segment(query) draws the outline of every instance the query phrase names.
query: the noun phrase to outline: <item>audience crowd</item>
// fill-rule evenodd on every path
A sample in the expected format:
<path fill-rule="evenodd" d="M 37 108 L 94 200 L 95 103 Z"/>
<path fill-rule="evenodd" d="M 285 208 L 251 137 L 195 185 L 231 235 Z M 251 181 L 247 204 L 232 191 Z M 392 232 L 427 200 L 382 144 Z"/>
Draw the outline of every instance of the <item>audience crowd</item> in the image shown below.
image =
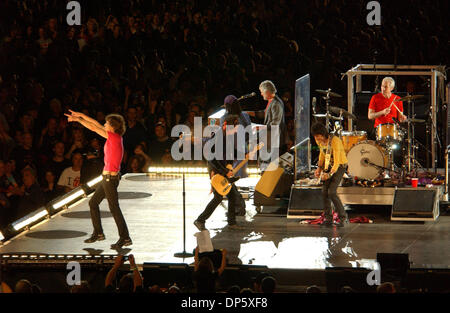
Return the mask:
<path fill-rule="evenodd" d="M 98 290 L 93 287 L 97 282 L 84 280 L 67 290 L 71 293 L 148 293 L 159 294 L 166 293 L 170 294 L 179 293 L 196 293 L 207 294 L 218 293 L 241 294 L 251 294 L 255 293 L 272 294 L 276 292 L 286 292 L 290 289 L 284 290 L 278 290 L 277 282 L 274 276 L 268 272 L 260 272 L 248 282 L 240 282 L 243 286 L 237 284 L 231 285 L 222 284 L 218 280 L 225 270 L 227 263 L 226 257 L 227 251 L 224 249 L 218 252 L 221 256 L 218 260 L 218 265 L 213 260 L 216 258 L 209 256 L 199 256 L 198 247 L 195 251 L 195 260 L 193 266 L 193 272 L 191 276 L 191 283 L 183 285 L 176 281 L 169 283 L 169 285 L 161 285 L 150 283 L 145 283 L 144 279 L 135 262 L 134 256 L 130 254 L 126 256 L 120 255 L 117 256 L 113 265 L 107 274 L 104 283 L 104 287 Z M 32 282 L 27 279 L 20 279 L 12 288 L 3 281 L 0 289 L 0 293 L 44 293 L 48 291 L 42 289 L 37 282 Z M 373 292 L 380 293 L 396 293 L 398 286 L 391 282 L 384 282 L 377 287 Z M 326 288 L 315 285 L 307 286 L 304 292 L 309 293 L 326 293 Z M 340 288 L 339 293 L 356 293 L 359 291 L 347 285 Z M 408 290 L 400 287 L 402 293 L 419 293 L 426 292 L 426 290 Z M 124 263 L 129 262 L 130 272 L 124 271 Z M 294 292 L 300 292 L 300 288 Z M 164 271 L 167 276 L 168 271 Z"/>

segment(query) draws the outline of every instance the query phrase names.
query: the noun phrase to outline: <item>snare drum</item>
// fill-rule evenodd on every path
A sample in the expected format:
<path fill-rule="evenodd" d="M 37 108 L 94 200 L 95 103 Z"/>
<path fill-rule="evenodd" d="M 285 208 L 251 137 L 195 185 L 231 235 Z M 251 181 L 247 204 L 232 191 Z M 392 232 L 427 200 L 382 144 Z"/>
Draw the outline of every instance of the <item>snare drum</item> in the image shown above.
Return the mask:
<path fill-rule="evenodd" d="M 388 124 L 381 124 L 376 127 L 376 137 L 377 141 L 383 143 L 395 141 L 396 142 L 401 142 L 403 138 L 403 132 L 399 129 L 398 125 L 390 123 L 386 123 Z"/>
<path fill-rule="evenodd" d="M 360 142 L 367 140 L 367 133 L 364 131 L 342 131 L 341 134 L 341 138 L 343 143 L 344 149 L 346 153 L 355 145 Z"/>

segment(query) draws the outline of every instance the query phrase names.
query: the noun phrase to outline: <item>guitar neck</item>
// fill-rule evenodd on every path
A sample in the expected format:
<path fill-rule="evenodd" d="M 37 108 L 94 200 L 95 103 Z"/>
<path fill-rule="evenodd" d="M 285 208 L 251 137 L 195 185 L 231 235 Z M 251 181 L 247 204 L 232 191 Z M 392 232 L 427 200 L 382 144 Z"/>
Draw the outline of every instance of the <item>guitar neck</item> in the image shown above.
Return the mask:
<path fill-rule="evenodd" d="M 244 160 L 242 160 L 232 171 L 234 176 L 247 162 L 248 162 L 251 155 L 263 147 L 265 145 L 262 143 L 260 143 L 254 150 L 246 155 Z"/>
<path fill-rule="evenodd" d="M 248 162 L 249 158 L 248 154 L 244 160 L 242 160 L 232 171 L 234 176 L 247 162 Z"/>

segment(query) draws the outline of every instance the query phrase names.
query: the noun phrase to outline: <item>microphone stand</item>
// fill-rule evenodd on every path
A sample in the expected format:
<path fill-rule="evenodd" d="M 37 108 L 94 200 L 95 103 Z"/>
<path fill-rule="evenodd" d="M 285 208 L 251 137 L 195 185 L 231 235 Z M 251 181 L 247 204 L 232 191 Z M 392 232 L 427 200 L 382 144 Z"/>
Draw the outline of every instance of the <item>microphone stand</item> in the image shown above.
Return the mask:
<path fill-rule="evenodd" d="M 182 194 L 183 200 L 183 252 L 176 253 L 175 252 L 174 257 L 181 258 L 187 258 L 195 256 L 191 253 L 186 252 L 186 226 L 185 211 L 186 213 L 185 202 L 186 195 L 185 190 L 185 173 L 183 170 L 183 177 L 182 175 L 183 181 L 183 190 Z"/>
<path fill-rule="evenodd" d="M 402 174 L 397 171 L 393 170 L 392 169 L 377 165 L 367 160 L 366 159 L 364 163 L 370 166 L 377 168 L 380 172 L 380 173 L 384 170 L 391 172 L 397 173 L 398 174 Z"/>

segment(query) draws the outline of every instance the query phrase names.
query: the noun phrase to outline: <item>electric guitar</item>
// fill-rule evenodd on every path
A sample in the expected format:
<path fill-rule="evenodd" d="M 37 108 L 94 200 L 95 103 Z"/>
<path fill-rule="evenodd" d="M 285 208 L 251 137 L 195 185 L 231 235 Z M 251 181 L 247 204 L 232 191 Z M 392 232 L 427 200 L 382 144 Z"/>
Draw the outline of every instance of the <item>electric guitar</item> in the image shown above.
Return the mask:
<path fill-rule="evenodd" d="M 211 179 L 211 184 L 214 189 L 218 193 L 223 196 L 227 195 L 230 191 L 232 187 L 232 183 L 233 183 L 239 179 L 239 177 L 233 177 L 249 160 L 251 156 L 252 156 L 265 145 L 261 143 L 254 147 L 253 151 L 247 154 L 244 160 L 243 160 L 234 168 L 230 164 L 226 167 L 232 171 L 233 175 L 230 179 L 224 176 L 219 174 L 215 174 Z"/>

